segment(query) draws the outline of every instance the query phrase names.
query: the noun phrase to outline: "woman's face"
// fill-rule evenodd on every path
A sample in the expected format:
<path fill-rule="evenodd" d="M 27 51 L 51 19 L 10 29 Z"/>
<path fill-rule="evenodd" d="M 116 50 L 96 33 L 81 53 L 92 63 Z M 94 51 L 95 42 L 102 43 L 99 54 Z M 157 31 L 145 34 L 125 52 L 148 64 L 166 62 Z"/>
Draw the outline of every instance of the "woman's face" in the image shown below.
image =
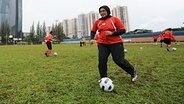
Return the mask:
<path fill-rule="evenodd" d="M 101 8 L 99 12 L 101 16 L 102 17 L 106 17 L 108 15 L 107 11 L 103 8 Z"/>

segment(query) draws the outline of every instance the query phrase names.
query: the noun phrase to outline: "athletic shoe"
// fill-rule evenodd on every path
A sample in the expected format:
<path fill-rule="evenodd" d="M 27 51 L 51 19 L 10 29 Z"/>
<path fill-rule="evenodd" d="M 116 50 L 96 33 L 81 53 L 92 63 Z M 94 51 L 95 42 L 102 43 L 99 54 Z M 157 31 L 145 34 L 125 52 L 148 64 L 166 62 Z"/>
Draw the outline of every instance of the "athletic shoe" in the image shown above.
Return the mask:
<path fill-rule="evenodd" d="M 138 76 L 137 77 L 137 72 L 135 71 L 133 76 L 131 77 L 131 81 L 134 82 L 135 82 Z"/>
<path fill-rule="evenodd" d="M 46 55 L 48 57 L 47 53 L 45 53 L 45 57 Z"/>
<path fill-rule="evenodd" d="M 168 47 L 167 50 L 168 51 L 170 51 Z"/>

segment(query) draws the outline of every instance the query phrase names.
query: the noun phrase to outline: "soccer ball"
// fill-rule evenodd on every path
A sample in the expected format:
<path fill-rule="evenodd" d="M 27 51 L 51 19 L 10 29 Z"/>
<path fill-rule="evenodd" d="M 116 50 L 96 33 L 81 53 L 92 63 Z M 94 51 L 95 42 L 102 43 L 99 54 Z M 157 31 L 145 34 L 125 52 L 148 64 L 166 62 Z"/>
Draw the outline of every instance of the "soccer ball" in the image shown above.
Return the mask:
<path fill-rule="evenodd" d="M 175 51 L 178 49 L 173 47 L 172 50 Z"/>
<path fill-rule="evenodd" d="M 58 55 L 57 52 L 54 52 L 54 56 L 57 56 Z"/>
<path fill-rule="evenodd" d="M 100 88 L 104 91 L 112 91 L 114 89 L 114 85 L 112 80 L 110 78 L 106 77 L 102 78 L 99 80 L 99 82 Z"/>
<path fill-rule="evenodd" d="M 124 52 L 127 53 L 127 49 L 124 49 Z"/>

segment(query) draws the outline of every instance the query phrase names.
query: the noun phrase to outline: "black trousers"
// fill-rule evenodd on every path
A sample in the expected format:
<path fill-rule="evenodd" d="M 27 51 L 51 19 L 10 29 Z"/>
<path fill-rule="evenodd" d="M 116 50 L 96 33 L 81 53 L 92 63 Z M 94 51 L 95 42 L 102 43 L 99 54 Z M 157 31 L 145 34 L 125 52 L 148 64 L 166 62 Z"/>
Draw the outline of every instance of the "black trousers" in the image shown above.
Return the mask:
<path fill-rule="evenodd" d="M 47 48 L 51 50 L 52 50 L 52 46 L 51 42 L 46 42 Z"/>
<path fill-rule="evenodd" d="M 168 45 L 172 44 L 171 43 L 171 39 L 169 38 L 164 38 L 164 43 Z"/>
<path fill-rule="evenodd" d="M 99 61 L 98 65 L 100 76 L 101 78 L 106 77 L 107 77 L 107 63 L 109 55 L 111 54 L 114 62 L 125 71 L 131 75 L 132 76 L 134 75 L 134 71 L 135 71 L 133 66 L 124 58 L 125 56 L 123 43 L 118 43 L 116 44 L 109 45 L 105 44 L 98 44 L 98 63 Z"/>

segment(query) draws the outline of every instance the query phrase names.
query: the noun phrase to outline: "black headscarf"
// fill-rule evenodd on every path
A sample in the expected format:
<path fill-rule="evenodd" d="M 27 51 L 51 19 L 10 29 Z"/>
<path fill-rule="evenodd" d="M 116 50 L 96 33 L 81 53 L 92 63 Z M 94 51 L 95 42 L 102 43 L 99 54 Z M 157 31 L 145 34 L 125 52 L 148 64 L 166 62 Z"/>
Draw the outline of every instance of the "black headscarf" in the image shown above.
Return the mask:
<path fill-rule="evenodd" d="M 172 31 L 172 28 L 167 28 L 169 29 L 165 29 L 171 31 Z"/>
<path fill-rule="evenodd" d="M 107 16 L 105 17 L 101 17 L 100 20 L 104 20 L 112 16 L 109 14 L 111 14 L 110 9 L 108 6 L 104 5 L 99 8 L 99 13 L 101 8 L 102 8 L 106 10 L 107 12 Z"/>

